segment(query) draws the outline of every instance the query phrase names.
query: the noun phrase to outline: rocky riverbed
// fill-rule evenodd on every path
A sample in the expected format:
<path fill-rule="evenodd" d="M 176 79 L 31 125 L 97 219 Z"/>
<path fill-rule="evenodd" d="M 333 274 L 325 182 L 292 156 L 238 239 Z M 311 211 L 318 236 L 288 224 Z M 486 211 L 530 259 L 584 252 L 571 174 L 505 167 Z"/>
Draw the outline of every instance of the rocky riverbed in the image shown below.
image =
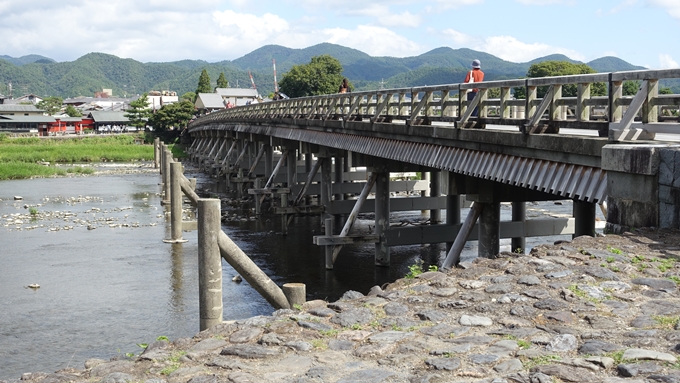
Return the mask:
<path fill-rule="evenodd" d="M 521 382 L 680 382 L 680 365 L 677 358 L 680 347 L 680 297 L 676 284 L 680 279 L 680 232 L 641 229 L 631 233 L 594 238 L 581 237 L 569 242 L 538 246 L 527 255 L 503 253 L 496 259 L 477 259 L 447 272 L 432 271 L 410 276 L 364 293 L 349 291 L 337 302 L 311 301 L 295 310 L 279 310 L 270 315 L 223 323 L 189 338 L 152 341 L 140 355 L 126 355 L 109 360 L 89 359 L 82 368 L 70 368 L 52 373 L 40 372 L 24 373 L 22 382 L 300 382 Z"/>

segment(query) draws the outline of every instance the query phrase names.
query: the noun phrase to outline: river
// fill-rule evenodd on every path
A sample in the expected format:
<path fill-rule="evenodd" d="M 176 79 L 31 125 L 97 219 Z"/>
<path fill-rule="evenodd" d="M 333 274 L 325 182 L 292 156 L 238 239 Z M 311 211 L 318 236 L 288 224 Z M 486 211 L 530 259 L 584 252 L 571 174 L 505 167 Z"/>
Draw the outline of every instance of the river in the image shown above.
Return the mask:
<path fill-rule="evenodd" d="M 138 344 L 151 342 L 161 335 L 172 340 L 195 335 L 199 330 L 196 232 L 184 232 L 187 243 L 171 245 L 161 242 L 170 235 L 164 207 L 160 205 L 160 176 L 154 171 L 147 171 L 80 177 L 0 181 L 0 380 L 19 378 L 23 372 L 51 372 L 68 367 L 82 368 L 85 360 L 95 357 L 105 359 L 142 351 Z M 372 287 L 403 277 L 411 264 L 421 261 L 426 265 L 440 261 L 445 254 L 443 246 L 406 246 L 391 249 L 392 267 L 379 269 L 373 265 L 373 246 L 348 246 L 343 249 L 333 271 L 325 271 L 323 249 L 312 244 L 312 233 L 321 234 L 319 217 L 296 217 L 285 236 L 280 233 L 280 220 L 275 217 L 249 218 L 241 208 L 234 208 L 228 213 L 237 218 L 224 224 L 223 229 L 276 283 L 301 282 L 307 285 L 308 299 L 337 300 L 347 289 L 365 293 Z M 237 274 L 228 264 L 223 263 L 224 319 L 237 319 L 272 313 L 272 308 L 246 282 L 236 283 L 230 279 Z M 571 202 L 565 201 L 563 206 L 547 202 L 527 207 L 529 218 L 542 217 L 548 209 L 562 215 L 571 211 Z M 223 186 L 200 174 L 186 174 L 198 178 L 198 187 L 206 193 L 225 197 Z M 428 218 L 419 212 L 393 214 L 392 221 L 418 224 Z M 354 230 L 368 230 L 371 216 L 361 216 Z M 528 239 L 528 247 L 568 236 Z M 475 255 L 475 242 L 469 242 L 463 255 Z M 502 219 L 509 219 L 510 207 L 503 205 Z M 28 288 L 37 283 L 40 288 Z"/>

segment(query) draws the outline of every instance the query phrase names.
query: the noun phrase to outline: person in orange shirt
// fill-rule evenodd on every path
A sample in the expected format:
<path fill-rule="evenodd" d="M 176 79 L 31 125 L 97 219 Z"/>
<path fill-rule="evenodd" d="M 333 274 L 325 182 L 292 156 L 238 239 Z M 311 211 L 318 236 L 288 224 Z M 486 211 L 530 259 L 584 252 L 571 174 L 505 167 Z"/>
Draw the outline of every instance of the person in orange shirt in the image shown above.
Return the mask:
<path fill-rule="evenodd" d="M 475 83 L 482 82 L 484 78 L 484 73 L 481 69 L 481 64 L 480 60 L 476 59 L 472 61 L 472 70 L 468 72 L 465 79 L 465 83 Z M 467 99 L 469 103 L 476 95 L 479 90 L 477 87 L 467 93 Z M 478 116 L 478 108 L 476 107 L 470 116 Z"/>

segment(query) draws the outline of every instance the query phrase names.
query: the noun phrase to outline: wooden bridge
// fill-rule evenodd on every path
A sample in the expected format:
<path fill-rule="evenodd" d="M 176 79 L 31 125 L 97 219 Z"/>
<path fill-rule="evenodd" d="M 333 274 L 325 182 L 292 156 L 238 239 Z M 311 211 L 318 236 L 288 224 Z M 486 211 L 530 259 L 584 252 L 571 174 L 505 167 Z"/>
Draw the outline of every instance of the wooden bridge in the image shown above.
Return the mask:
<path fill-rule="evenodd" d="M 326 246 L 326 267 L 331 269 L 342 245 L 362 240 L 376 243 L 376 265 L 389 265 L 389 247 L 417 243 L 448 243 L 449 251 L 444 266 L 455 265 L 465 240 L 479 239 L 479 256 L 492 257 L 499 253 L 499 238 L 512 238 L 512 248 L 524 250 L 524 237 L 561 234 L 594 235 L 596 205 L 607 201 L 607 231 L 647 226 L 676 228 L 680 227 L 680 153 L 674 137 L 680 133 L 678 110 L 680 95 L 659 95 L 659 80 L 680 78 L 680 69 L 623 72 L 457 84 L 346 93 L 282 100 L 227 109 L 200 117 L 189 125 L 191 158 L 214 175 L 223 177 L 254 196 L 258 213 L 265 198 L 276 199 L 284 231 L 294 214 L 323 214 L 327 235 L 314 237 L 315 244 Z M 525 218 L 525 201 L 573 199 L 573 218 L 538 220 Z M 390 210 L 430 210 L 430 225 L 402 228 L 390 227 Z M 375 212 L 375 232 L 370 235 L 353 235 L 350 231 L 358 213 L 369 211 Z M 390 180 L 393 172 L 422 172 L 430 184 Z M 500 202 L 513 202 L 512 221 L 500 222 Z M 639 89 L 635 96 L 623 97 L 623 81 L 638 81 Z M 333 230 L 334 216 L 349 215 L 340 233 Z M 468 216 L 462 223 L 459 209 L 466 201 L 473 203 Z M 596 83 L 605 85 L 607 96 L 591 96 Z M 461 96 L 474 87 L 479 89 L 473 101 Z M 523 89 L 526 99 L 513 99 L 513 89 Z M 563 89 L 576 88 L 576 97 L 563 97 Z M 407 192 L 407 198 L 390 198 L 397 191 Z M 318 196 L 316 204 L 309 204 L 311 194 Z M 446 218 L 441 217 L 440 209 L 446 209 Z M 373 191 L 374 200 L 366 198 Z"/>

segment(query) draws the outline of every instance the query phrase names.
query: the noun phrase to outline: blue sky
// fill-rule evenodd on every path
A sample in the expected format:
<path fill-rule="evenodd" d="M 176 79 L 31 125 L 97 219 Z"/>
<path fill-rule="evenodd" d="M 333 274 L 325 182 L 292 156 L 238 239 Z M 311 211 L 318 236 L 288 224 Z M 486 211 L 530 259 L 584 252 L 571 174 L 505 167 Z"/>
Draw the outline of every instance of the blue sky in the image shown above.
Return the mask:
<path fill-rule="evenodd" d="M 489 53 L 509 61 L 523 62 L 554 53 L 562 53 L 574 59 L 586 62 L 604 56 L 615 56 L 633 64 L 653 68 L 677 68 L 680 61 L 680 0 L 318 0 L 234 0 L 230 1 L 208 0 L 31 0 L 0 0 L 0 55 L 18 57 L 29 54 L 40 54 L 59 61 L 72 61 L 89 52 L 101 52 L 145 62 L 163 62 L 187 59 L 199 59 L 211 62 L 236 59 L 264 45 L 276 44 L 291 48 L 303 48 L 324 42 L 329 42 L 357 49 L 374 56 L 413 57 L 439 47 L 468 48 Z"/>

